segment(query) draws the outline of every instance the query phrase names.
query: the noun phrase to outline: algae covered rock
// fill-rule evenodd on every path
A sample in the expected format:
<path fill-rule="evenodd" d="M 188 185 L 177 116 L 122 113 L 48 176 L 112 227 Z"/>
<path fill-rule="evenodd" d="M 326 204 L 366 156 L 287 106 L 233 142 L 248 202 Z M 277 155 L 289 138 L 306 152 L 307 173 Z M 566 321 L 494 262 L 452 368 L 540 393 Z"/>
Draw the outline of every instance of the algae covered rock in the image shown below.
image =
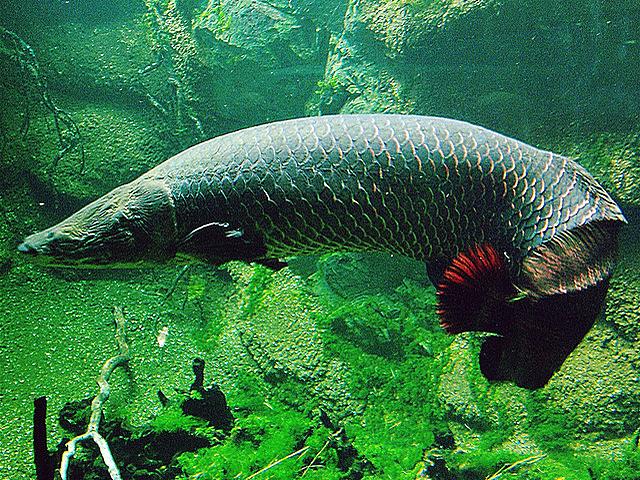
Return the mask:
<path fill-rule="evenodd" d="M 119 185 L 135 178 L 167 158 L 172 148 L 158 133 L 158 124 L 136 109 L 122 108 L 105 103 L 88 105 L 75 104 L 68 108 L 69 115 L 77 119 L 77 125 L 82 134 L 84 158 L 78 148 L 59 158 L 56 153 L 59 149 L 57 137 L 51 130 L 52 117 L 45 112 L 30 121 L 30 134 L 22 141 L 13 145 L 9 155 L 22 157 L 22 163 L 49 189 L 68 198 L 84 201 L 101 195 Z"/>
<path fill-rule="evenodd" d="M 305 100 L 323 74 L 328 35 L 323 27 L 325 11 L 335 6 L 328 1 L 326 9 L 317 4 L 311 4 L 280 1 L 243 1 L 210 2 L 202 11 L 196 10 L 193 20 L 193 34 L 201 59 L 209 70 L 207 84 L 199 83 L 198 90 L 216 112 L 217 118 L 222 119 L 232 129 L 277 119 L 303 115 Z M 317 12 L 320 18 L 316 19 L 311 15 Z"/>
<path fill-rule="evenodd" d="M 231 265 L 231 273 L 238 283 L 239 290 L 231 301 L 227 326 L 221 334 L 218 355 L 222 356 L 224 364 L 229 364 L 229 358 L 234 358 L 233 370 L 220 373 L 231 386 L 238 382 L 237 373 L 244 369 L 265 383 L 265 392 L 283 387 L 282 395 L 290 399 L 292 389 L 298 392 L 297 402 L 319 405 L 333 416 L 341 416 L 358 409 L 358 401 L 352 397 L 348 382 L 348 366 L 336 359 L 325 356 L 325 345 L 317 319 L 327 313 L 301 279 L 284 270 L 274 274 L 259 266 L 254 267 Z"/>

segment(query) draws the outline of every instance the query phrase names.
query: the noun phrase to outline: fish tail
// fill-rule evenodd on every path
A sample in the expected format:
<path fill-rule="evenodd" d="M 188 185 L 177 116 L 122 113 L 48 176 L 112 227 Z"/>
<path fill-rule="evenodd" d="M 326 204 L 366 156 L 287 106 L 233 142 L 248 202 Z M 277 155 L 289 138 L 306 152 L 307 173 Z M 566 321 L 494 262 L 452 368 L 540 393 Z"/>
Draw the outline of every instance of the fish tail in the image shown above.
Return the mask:
<path fill-rule="evenodd" d="M 592 286 L 579 290 L 538 299 L 526 298 L 520 302 L 515 302 L 510 309 L 511 319 L 502 324 L 503 330 L 499 336 L 492 336 L 484 340 L 480 354 L 480 368 L 485 377 L 491 381 L 512 381 L 523 388 L 534 389 L 544 386 L 580 342 L 592 326 L 601 310 L 608 287 L 608 281 L 604 280 Z"/>
<path fill-rule="evenodd" d="M 602 309 L 616 257 L 618 223 L 602 221 L 579 226 L 559 234 L 532 250 L 524 260 L 521 272 L 514 282 L 504 258 L 490 245 L 475 246 L 457 255 L 444 270 L 437 291 L 438 302 L 437 309 L 443 329 L 452 334 L 467 331 L 482 331 L 496 334 L 485 339 L 480 352 L 480 369 L 490 381 L 512 381 L 522 387 L 533 389 L 543 387 L 589 331 Z"/>
<path fill-rule="evenodd" d="M 532 250 L 524 259 L 518 283 L 526 294 L 524 300 L 512 304 L 508 314 L 510 318 L 502 322 L 500 336 L 486 338 L 481 350 L 480 367 L 487 379 L 499 381 L 506 380 L 513 381 L 520 386 L 532 389 L 544 386 L 589 331 L 602 309 L 617 256 L 619 222 L 603 220 L 591 222 L 561 232 Z"/>

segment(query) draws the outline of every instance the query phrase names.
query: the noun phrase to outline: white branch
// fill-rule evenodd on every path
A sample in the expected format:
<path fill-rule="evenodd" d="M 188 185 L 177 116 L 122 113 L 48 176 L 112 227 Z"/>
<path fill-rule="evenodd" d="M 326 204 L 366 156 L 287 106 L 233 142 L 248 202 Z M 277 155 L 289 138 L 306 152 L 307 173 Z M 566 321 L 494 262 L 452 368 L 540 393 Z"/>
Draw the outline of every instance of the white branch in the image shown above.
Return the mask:
<path fill-rule="evenodd" d="M 129 349 L 125 335 L 125 318 L 121 307 L 114 307 L 114 318 L 116 325 L 115 339 L 119 349 L 119 354 L 109 359 L 105 362 L 97 379 L 100 390 L 98 394 L 93 400 L 91 406 L 91 417 L 86 432 L 71 439 L 66 445 L 67 449 L 62 456 L 60 470 L 61 479 L 66 480 L 70 459 L 75 455 L 77 444 L 85 440 L 92 439 L 98 446 L 110 476 L 112 480 L 121 480 L 121 475 L 109 448 L 108 444 L 98 431 L 104 404 L 110 395 L 109 378 L 115 369 L 130 361 Z"/>

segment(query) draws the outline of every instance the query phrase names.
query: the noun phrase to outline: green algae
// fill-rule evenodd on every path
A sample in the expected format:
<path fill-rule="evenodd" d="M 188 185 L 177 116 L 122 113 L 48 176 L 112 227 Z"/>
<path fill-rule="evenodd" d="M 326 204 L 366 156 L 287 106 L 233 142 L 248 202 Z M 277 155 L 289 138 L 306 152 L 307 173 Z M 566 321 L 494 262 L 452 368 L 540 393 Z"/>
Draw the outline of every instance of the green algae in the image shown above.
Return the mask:
<path fill-rule="evenodd" d="M 154 431 L 163 433 L 166 432 L 173 432 L 184 431 L 188 432 L 193 431 L 199 427 L 205 427 L 207 423 L 205 420 L 192 416 L 184 414 L 181 409 L 175 406 L 170 406 L 160 411 L 150 422 L 150 426 Z"/>
<path fill-rule="evenodd" d="M 292 410 L 286 409 L 274 402 L 253 411 L 245 417 L 238 419 L 228 439 L 221 445 L 201 450 L 194 454 L 186 453 L 181 456 L 179 461 L 185 473 L 190 477 L 209 479 L 241 477 L 245 478 L 272 464 L 268 472 L 268 478 L 280 479 L 295 478 L 297 473 L 303 471 L 304 465 L 303 460 L 312 454 L 316 461 L 321 461 L 324 469 L 332 470 L 332 466 L 326 463 L 330 456 L 320 457 L 323 442 L 330 438 L 330 433 L 326 428 L 319 426 L 313 428 L 310 420 L 303 415 Z M 292 457 L 285 458 L 295 452 L 300 452 Z"/>

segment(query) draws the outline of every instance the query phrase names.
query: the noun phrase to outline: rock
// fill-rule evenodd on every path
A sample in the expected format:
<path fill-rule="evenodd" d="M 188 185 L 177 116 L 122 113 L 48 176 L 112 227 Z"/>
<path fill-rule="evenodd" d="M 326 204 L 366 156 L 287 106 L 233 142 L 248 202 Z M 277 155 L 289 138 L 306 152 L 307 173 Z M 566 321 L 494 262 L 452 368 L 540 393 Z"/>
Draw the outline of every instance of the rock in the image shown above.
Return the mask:
<path fill-rule="evenodd" d="M 10 154 L 17 156 L 29 153 L 31 157 L 29 169 L 38 180 L 59 195 L 76 200 L 85 201 L 96 198 L 119 185 L 135 178 L 170 156 L 171 149 L 169 143 L 158 134 L 158 128 L 163 129 L 153 119 L 137 109 L 123 108 L 105 103 L 77 105 L 67 110 L 76 121 L 81 132 L 85 155 L 85 166 L 81 174 L 81 157 L 77 150 L 65 156 L 54 166 L 54 153 L 58 151 L 57 140 L 50 130 L 50 118 L 45 112 L 41 117 L 31 119 L 30 132 L 24 143 L 14 145 L 15 149 Z"/>
<path fill-rule="evenodd" d="M 400 256 L 392 256 L 384 254 L 344 253 L 329 256 L 319 262 L 319 268 L 323 275 L 323 279 L 329 289 L 335 294 L 344 298 L 356 298 L 364 294 L 372 294 L 391 293 L 406 280 L 411 280 L 419 284 L 428 284 L 425 266 L 419 262 Z"/>
<path fill-rule="evenodd" d="M 215 378 L 220 381 L 223 390 L 238 393 L 240 378 L 248 373 L 257 379 L 251 387 L 254 393 L 263 391 L 264 398 L 274 394 L 281 395 L 305 409 L 315 404 L 334 419 L 359 409 L 359 403 L 351 395 L 348 383 L 348 365 L 325 354 L 325 346 L 317 323 L 319 316 L 326 316 L 326 312 L 303 280 L 295 276 L 287 269 L 274 273 L 261 266 L 251 267 L 233 263 L 228 265 L 231 275 L 236 280 L 238 289 L 236 295 L 231 298 L 226 309 L 227 317 L 216 354 L 217 359 L 209 362 Z M 284 391 L 279 391 L 280 386 L 285 386 Z M 233 398 L 228 401 L 233 408 Z"/>
<path fill-rule="evenodd" d="M 211 72 L 206 85 L 202 83 L 202 96 L 215 111 L 218 119 L 223 121 L 229 130 L 273 120 L 303 115 L 306 100 L 323 74 L 329 35 L 323 26 L 333 4 L 328 2 L 322 6 L 298 2 L 251 0 L 213 2 L 195 16 L 193 34 L 200 53 L 200 58 Z M 321 17 L 317 20 L 311 15 L 316 11 Z M 231 90 L 235 94 L 227 95 Z"/>

